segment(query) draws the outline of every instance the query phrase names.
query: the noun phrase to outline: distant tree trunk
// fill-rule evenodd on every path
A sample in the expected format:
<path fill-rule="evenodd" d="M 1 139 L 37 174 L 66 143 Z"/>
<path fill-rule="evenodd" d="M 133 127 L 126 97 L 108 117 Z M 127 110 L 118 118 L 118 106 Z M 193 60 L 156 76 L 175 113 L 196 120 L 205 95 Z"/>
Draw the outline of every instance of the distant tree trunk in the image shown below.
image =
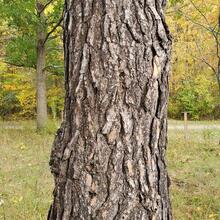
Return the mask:
<path fill-rule="evenodd" d="M 37 128 L 39 129 L 44 128 L 47 120 L 47 105 L 46 86 L 46 78 L 45 71 L 46 53 L 45 44 L 46 32 L 46 28 L 44 22 L 44 14 L 43 12 L 39 14 L 41 22 L 39 25 L 37 33 L 37 64 L 36 68 L 37 76 Z"/>
<path fill-rule="evenodd" d="M 220 44 L 219 46 L 220 42 L 220 36 L 219 38 L 220 30 L 220 0 L 219 2 L 218 9 L 219 7 L 218 16 L 218 33 L 216 37 L 215 38 L 217 46 L 217 53 L 218 61 L 217 74 L 217 78 L 219 89 L 219 93 L 220 91 L 220 50 L 219 52 L 220 48 Z"/>
<path fill-rule="evenodd" d="M 143 0 L 136 1 L 130 0 L 100 0 L 74 1 L 66 0 L 65 7 L 65 82 L 66 90 L 64 120 L 54 142 L 50 161 L 51 169 L 55 179 L 54 200 L 48 215 L 48 220 L 88 220 L 93 219 L 102 220 L 163 220 L 172 219 L 171 208 L 169 198 L 169 180 L 166 168 L 165 155 L 167 143 L 167 115 L 168 81 L 170 57 L 171 39 L 164 17 L 163 12 L 165 1 Z"/>

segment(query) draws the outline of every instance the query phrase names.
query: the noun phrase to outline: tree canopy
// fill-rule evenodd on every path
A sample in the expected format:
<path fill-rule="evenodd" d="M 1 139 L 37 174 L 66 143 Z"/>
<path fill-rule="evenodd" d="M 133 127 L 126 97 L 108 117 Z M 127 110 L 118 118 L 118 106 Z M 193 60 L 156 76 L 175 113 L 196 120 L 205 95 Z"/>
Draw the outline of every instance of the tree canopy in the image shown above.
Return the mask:
<path fill-rule="evenodd" d="M 50 4 L 46 5 L 47 1 L 42 1 L 42 3 L 46 4 L 45 13 L 45 19 L 43 19 L 37 14 L 36 7 L 36 0 L 15 0 L 11 1 L 5 0 L 1 0 L 0 7 L 1 19 L 4 20 L 5 24 L 10 31 L 10 37 L 6 40 L 5 53 L 5 61 L 10 64 L 19 66 L 36 68 L 36 47 L 37 41 L 36 37 L 37 31 L 37 27 L 40 25 L 45 25 L 47 30 L 48 39 L 47 48 L 48 52 L 47 59 L 47 64 L 49 69 L 58 72 L 57 69 L 62 70 L 63 65 L 62 56 L 62 44 L 61 40 L 62 34 L 62 27 L 58 28 L 55 32 L 50 33 L 51 31 L 57 24 L 62 15 L 63 1 L 61 0 L 50 1 Z"/>

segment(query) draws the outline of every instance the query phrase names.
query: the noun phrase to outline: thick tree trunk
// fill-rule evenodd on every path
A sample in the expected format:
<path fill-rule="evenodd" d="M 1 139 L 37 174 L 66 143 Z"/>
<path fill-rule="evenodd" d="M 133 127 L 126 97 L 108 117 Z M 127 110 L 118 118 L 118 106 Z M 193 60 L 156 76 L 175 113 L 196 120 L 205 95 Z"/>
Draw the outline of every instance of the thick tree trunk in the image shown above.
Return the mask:
<path fill-rule="evenodd" d="M 37 64 L 36 68 L 37 76 L 37 128 L 40 129 L 44 128 L 47 120 L 47 104 L 46 85 L 45 65 L 46 57 L 45 42 L 46 34 L 46 30 L 44 26 L 44 24 L 40 24 L 38 28 L 37 37 Z M 41 12 L 42 21 L 44 16 Z"/>
<path fill-rule="evenodd" d="M 65 55 L 66 91 L 64 121 L 58 131 L 53 146 L 50 164 L 55 180 L 54 200 L 48 215 L 49 220 L 91 219 L 102 220 L 136 220 L 159 220 L 172 219 L 169 197 L 169 179 L 166 169 L 165 154 L 167 142 L 167 115 L 168 81 L 170 57 L 171 38 L 163 14 L 164 2 L 151 0 L 89 0 L 85 1 L 77 0 L 66 0 L 65 9 Z"/>

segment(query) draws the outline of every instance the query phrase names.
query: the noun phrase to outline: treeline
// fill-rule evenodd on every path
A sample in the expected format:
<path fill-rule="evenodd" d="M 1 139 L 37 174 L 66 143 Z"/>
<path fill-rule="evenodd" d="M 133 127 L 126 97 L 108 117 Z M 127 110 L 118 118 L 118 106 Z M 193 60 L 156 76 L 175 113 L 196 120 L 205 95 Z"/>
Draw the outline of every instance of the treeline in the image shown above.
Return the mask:
<path fill-rule="evenodd" d="M 45 76 L 47 111 L 52 118 L 61 118 L 64 99 L 64 90 L 62 34 L 62 0 L 52 1 L 37 1 L 37 6 L 35 0 L 16 0 L 10 3 L 10 8 L 8 1 L 0 0 L 1 25 L 0 32 L 0 117 L 5 120 L 20 119 L 32 119 L 36 117 L 37 111 L 37 92 L 38 78 L 36 73 L 38 57 L 37 48 L 39 41 L 39 27 L 47 37 L 45 44 L 45 65 L 43 69 Z M 216 119 L 220 118 L 220 96 L 218 82 L 219 46 L 219 6 L 217 0 L 209 0 L 205 1 L 195 0 L 180 1 L 171 1 L 167 11 L 167 18 L 174 40 L 172 73 L 170 77 L 170 92 L 169 115 L 170 118 L 178 119 L 182 117 L 182 112 L 188 111 L 192 119 Z"/>
<path fill-rule="evenodd" d="M 34 69 L 13 67 L 0 62 L 0 69 L 1 73 L 0 78 L 1 83 L 0 90 L 0 117 L 5 120 L 31 119 L 36 118 L 37 111 L 36 110 L 36 74 Z M 63 75 L 54 74 L 47 71 L 47 78 L 46 82 L 47 92 L 47 107 L 49 115 L 54 119 L 61 118 L 62 116 L 64 97 L 63 79 Z"/>

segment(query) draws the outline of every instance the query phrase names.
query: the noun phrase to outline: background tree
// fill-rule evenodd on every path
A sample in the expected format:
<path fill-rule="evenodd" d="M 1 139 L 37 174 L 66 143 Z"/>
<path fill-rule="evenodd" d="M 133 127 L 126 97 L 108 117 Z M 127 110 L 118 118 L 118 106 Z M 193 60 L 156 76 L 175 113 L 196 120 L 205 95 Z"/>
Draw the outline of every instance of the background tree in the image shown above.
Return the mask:
<path fill-rule="evenodd" d="M 220 36 L 220 8 L 219 1 L 217 0 L 211 2 L 207 1 L 205 3 L 198 1 L 189 0 L 185 2 L 184 3 L 186 7 L 188 5 L 189 12 L 184 6 L 184 10 L 177 8 L 178 12 L 186 19 L 194 24 L 194 25 L 199 27 L 203 29 L 203 31 L 207 31 L 208 33 L 212 38 L 212 44 L 214 45 L 215 49 L 215 50 L 211 52 L 211 56 L 215 56 L 215 61 L 209 61 L 208 56 L 207 56 L 209 54 L 210 57 L 210 50 L 209 53 L 204 52 L 204 41 L 203 43 L 195 41 L 195 42 L 200 53 L 200 56 L 196 58 L 203 62 L 210 67 L 214 74 L 215 74 L 220 90 L 220 56 L 219 52 Z M 193 9 L 193 14 L 192 12 Z"/>
<path fill-rule="evenodd" d="M 180 118 L 183 111 L 188 111 L 192 119 L 199 119 L 203 118 L 215 119 L 219 118 L 220 100 L 219 95 L 217 75 L 218 63 L 218 57 L 216 53 L 218 49 L 213 33 L 217 34 L 218 15 L 219 11 L 217 0 L 213 2 L 212 0 L 204 1 L 196 0 L 192 1 L 174 1 L 167 11 L 168 20 L 174 39 L 173 64 L 173 69 L 171 77 L 170 92 L 170 97 L 169 116 L 172 118 Z M 209 26 L 207 25 L 207 20 L 209 22 Z"/>
<path fill-rule="evenodd" d="M 50 162 L 55 181 L 54 201 L 51 207 L 48 220 L 63 219 L 171 219 L 171 212 L 168 189 L 169 181 L 166 169 L 165 154 L 167 139 L 167 108 L 169 67 L 171 39 L 164 17 L 163 12 L 165 1 L 138 1 L 71 1 L 67 0 L 65 6 L 65 82 L 66 90 L 64 120 L 54 143 Z"/>
<path fill-rule="evenodd" d="M 7 63 L 18 66 L 36 68 L 37 100 L 37 126 L 39 129 L 44 127 L 47 120 L 47 105 L 46 82 L 46 69 L 48 69 L 52 72 L 60 72 L 62 69 L 62 59 L 57 59 L 58 46 L 59 44 L 55 37 L 61 36 L 57 29 L 62 21 L 62 0 L 52 1 L 37 1 L 33 0 L 23 1 L 12 1 L 2 0 L 0 3 L 0 11 L 6 21 L 12 32 L 11 38 L 7 40 L 5 59 Z M 55 58 L 56 61 L 51 61 L 50 57 Z M 60 58 L 63 52 L 59 50 Z M 58 64 L 56 66 L 50 65 L 54 63 Z M 60 67 L 59 71 L 56 67 Z M 48 55 L 49 53 L 54 55 Z"/>

